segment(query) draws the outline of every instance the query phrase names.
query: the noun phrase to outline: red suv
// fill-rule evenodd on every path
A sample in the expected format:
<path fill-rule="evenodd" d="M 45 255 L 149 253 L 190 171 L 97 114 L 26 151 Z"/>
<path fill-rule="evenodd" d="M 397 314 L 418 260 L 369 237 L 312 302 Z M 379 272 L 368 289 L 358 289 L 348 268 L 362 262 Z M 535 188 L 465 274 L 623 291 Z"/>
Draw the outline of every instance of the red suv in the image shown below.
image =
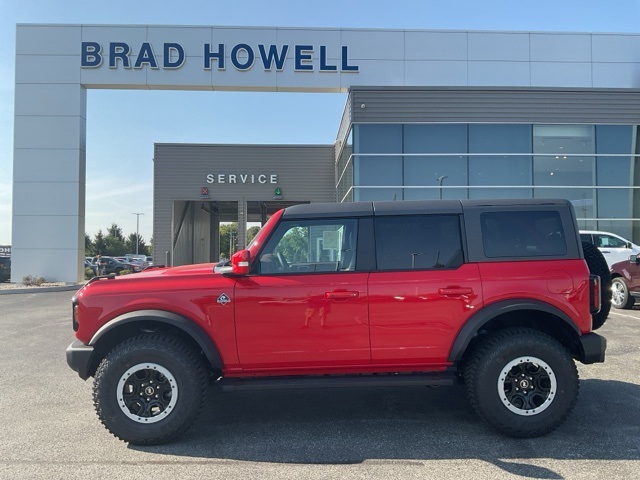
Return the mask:
<path fill-rule="evenodd" d="M 615 308 L 622 309 L 631 309 L 634 305 L 637 297 L 640 297 L 640 259 L 636 254 L 630 255 L 629 260 L 622 261 L 611 265 L 612 289 L 612 304 Z"/>
<path fill-rule="evenodd" d="M 606 263 L 595 247 L 581 244 L 572 205 L 566 200 L 457 201 L 381 202 L 297 205 L 275 213 L 246 250 L 240 250 L 232 257 L 232 265 L 215 274 L 212 264 L 150 268 L 135 276 L 95 278 L 78 291 L 73 300 L 73 326 L 76 338 L 67 350 L 67 362 L 84 379 L 94 375 L 94 404 L 102 423 L 118 438 L 137 444 L 156 444 L 169 441 L 188 428 L 202 408 L 209 381 L 216 381 L 224 389 L 401 385 L 449 385 L 463 381 L 475 411 L 494 428 L 510 436 L 533 437 L 552 431 L 566 419 L 577 400 L 578 375 L 574 360 L 589 363 L 604 361 L 606 341 L 592 330 L 603 323 L 608 310 L 600 310 L 603 289 L 600 275 L 608 279 Z"/>

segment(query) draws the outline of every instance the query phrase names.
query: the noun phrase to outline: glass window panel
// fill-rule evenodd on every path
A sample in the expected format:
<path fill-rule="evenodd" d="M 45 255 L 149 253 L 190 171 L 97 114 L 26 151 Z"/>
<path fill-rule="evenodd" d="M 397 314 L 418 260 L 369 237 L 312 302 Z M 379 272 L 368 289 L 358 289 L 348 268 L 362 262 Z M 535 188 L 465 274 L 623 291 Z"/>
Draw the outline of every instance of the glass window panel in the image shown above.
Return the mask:
<path fill-rule="evenodd" d="M 402 168 L 402 156 L 356 156 L 354 158 L 354 185 L 361 186 L 393 186 L 400 187 L 403 181 Z M 386 125 L 354 125 L 354 154 L 367 153 L 377 154 L 386 153 L 402 154 L 402 125 Z M 354 200 L 403 200 L 402 188 L 382 188 L 380 189 L 355 189 Z"/>
<path fill-rule="evenodd" d="M 633 183 L 632 156 L 599 156 L 596 159 L 597 184 L 601 186 L 631 186 Z M 596 125 L 596 146 L 598 154 L 630 154 L 633 150 L 633 125 Z M 597 196 L 598 217 L 606 218 L 632 218 L 632 189 L 598 189 Z"/>
<path fill-rule="evenodd" d="M 416 188 L 404 189 L 404 199 L 436 199 L 440 198 L 451 199 L 467 198 L 466 189 L 452 189 L 447 187 L 458 185 L 467 186 L 467 155 L 444 156 L 428 155 L 423 157 L 411 156 L 406 156 L 404 160 L 404 186 L 429 186 L 433 188 L 418 189 Z M 429 154 L 440 153 L 467 154 L 467 125 L 461 124 L 411 124 L 404 126 L 404 153 L 408 154 L 425 153 Z"/>
<path fill-rule="evenodd" d="M 470 124 L 469 129 L 469 186 L 531 186 L 531 125 Z M 477 199 L 486 198 L 531 198 L 531 189 L 526 188 L 508 189 L 469 189 L 469 198 Z M 472 155 L 475 153 L 481 153 L 489 155 Z M 503 155 L 516 153 L 524 155 Z"/>
<path fill-rule="evenodd" d="M 588 187 L 595 184 L 595 130 L 593 125 L 533 125 L 534 171 L 534 186 L 539 187 L 545 186 L 559 188 L 536 188 L 533 195 L 537 198 L 565 198 L 571 200 L 577 212 L 577 216 L 582 218 L 595 216 L 595 189 L 589 188 L 561 188 L 569 186 L 581 186 Z"/>
<path fill-rule="evenodd" d="M 458 268 L 463 262 L 461 242 L 459 217 L 453 215 L 423 216 L 384 216 L 375 218 L 376 252 L 377 266 L 378 270 L 400 270 L 450 268 Z"/>

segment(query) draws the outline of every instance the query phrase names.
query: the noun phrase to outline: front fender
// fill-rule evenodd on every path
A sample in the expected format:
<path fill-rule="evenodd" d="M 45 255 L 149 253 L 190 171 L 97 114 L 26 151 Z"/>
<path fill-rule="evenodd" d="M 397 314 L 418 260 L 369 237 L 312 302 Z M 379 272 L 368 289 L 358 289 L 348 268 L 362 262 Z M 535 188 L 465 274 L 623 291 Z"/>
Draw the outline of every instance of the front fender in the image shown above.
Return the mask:
<path fill-rule="evenodd" d="M 101 339 L 108 334 L 125 325 L 137 322 L 149 321 L 169 325 L 182 331 L 197 343 L 213 367 L 219 369 L 223 368 L 223 363 L 216 345 L 206 332 L 197 324 L 191 320 L 180 315 L 171 312 L 160 310 L 139 310 L 123 314 L 113 319 L 101 327 L 94 335 L 91 339 L 88 345 L 93 346 L 97 345 Z"/>

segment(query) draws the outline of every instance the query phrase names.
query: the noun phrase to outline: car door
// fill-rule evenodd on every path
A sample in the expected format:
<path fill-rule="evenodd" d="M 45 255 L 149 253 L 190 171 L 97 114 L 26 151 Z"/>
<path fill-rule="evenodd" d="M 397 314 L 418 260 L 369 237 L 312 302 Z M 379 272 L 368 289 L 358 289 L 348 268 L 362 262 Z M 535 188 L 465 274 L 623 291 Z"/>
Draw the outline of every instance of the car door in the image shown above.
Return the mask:
<path fill-rule="evenodd" d="M 238 355 L 243 369 L 296 370 L 364 365 L 370 365 L 370 349 L 367 302 L 367 273 L 355 270 L 358 219 L 338 219 L 282 221 L 252 264 L 251 275 L 237 279 L 235 291 L 235 315 Z"/>
<path fill-rule="evenodd" d="M 482 288 L 477 264 L 464 264 L 460 219 L 458 215 L 409 215 L 405 216 L 384 216 L 375 218 L 376 259 L 377 269 L 369 277 L 369 314 L 371 334 L 372 363 L 380 365 L 401 365 L 406 368 L 413 364 L 420 365 L 445 366 L 452 344 L 459 329 L 482 303 Z"/>

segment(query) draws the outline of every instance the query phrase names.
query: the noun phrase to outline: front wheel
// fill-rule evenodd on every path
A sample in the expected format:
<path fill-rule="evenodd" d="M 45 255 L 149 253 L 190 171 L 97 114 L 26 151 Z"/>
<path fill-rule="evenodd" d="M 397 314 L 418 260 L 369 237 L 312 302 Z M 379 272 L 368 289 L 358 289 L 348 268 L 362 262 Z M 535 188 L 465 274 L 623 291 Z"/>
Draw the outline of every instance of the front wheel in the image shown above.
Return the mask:
<path fill-rule="evenodd" d="M 577 368 L 568 351 L 554 339 L 541 332 L 525 328 L 518 328 L 491 333 L 472 351 L 464 372 L 464 378 L 470 403 L 479 416 L 491 426 L 502 433 L 514 437 L 535 437 L 549 433 L 565 421 L 571 412 L 577 399 L 579 385 Z"/>
<path fill-rule="evenodd" d="M 615 308 L 620 309 L 628 309 L 632 308 L 635 302 L 634 297 L 630 295 L 628 288 L 625 281 L 621 277 L 617 277 L 613 279 L 611 288 L 612 292 L 612 304 Z"/>
<path fill-rule="evenodd" d="M 206 370 L 199 355 L 177 338 L 161 334 L 144 334 L 130 339 L 115 347 L 102 361 L 95 375 L 93 399 L 97 413 L 104 426 L 115 436 L 132 444 L 155 445 L 168 442 L 183 432 L 192 424 L 202 407 L 207 386 Z"/>

